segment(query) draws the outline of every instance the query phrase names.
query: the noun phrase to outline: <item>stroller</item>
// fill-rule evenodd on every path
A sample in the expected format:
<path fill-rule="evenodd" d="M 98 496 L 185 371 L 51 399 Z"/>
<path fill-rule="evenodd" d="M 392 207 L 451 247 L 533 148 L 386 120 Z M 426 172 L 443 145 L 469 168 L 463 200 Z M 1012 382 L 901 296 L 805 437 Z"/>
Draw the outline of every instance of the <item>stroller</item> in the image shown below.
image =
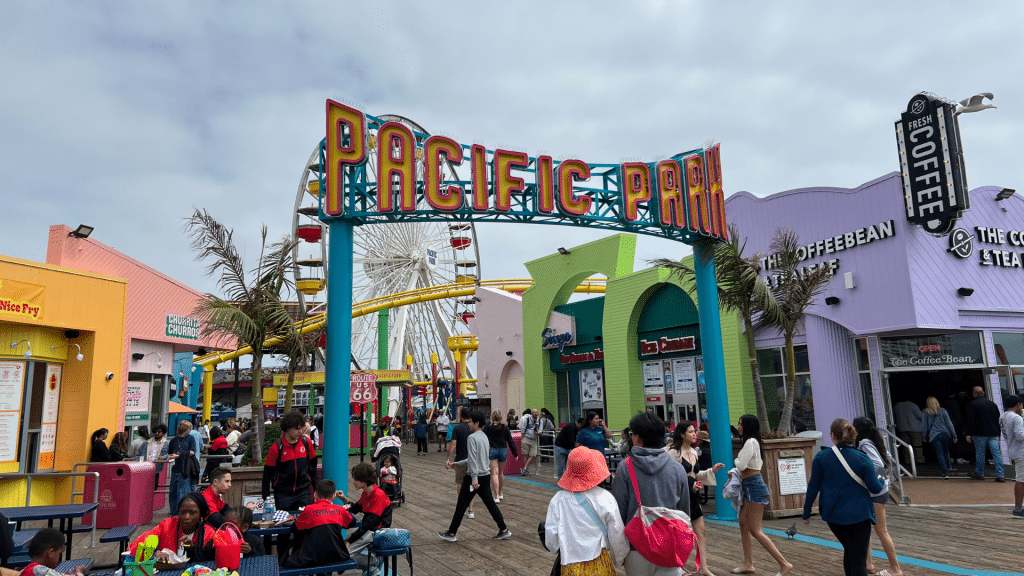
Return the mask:
<path fill-rule="evenodd" d="M 400 455 L 401 449 L 401 439 L 396 436 L 383 436 L 376 441 L 373 457 L 378 478 L 380 478 L 380 486 L 396 508 L 406 501 L 402 487 L 402 481 L 403 475 Z M 385 460 L 390 457 L 395 468 L 395 474 L 382 476 Z"/>

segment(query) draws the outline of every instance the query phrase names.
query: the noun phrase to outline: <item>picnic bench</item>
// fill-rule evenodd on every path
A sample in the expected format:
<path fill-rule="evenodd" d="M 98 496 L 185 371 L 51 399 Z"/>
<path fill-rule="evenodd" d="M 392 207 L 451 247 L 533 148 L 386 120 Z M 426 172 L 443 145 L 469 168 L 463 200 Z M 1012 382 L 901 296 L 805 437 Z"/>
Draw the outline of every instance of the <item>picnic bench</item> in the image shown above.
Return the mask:
<path fill-rule="evenodd" d="M 100 539 L 100 543 L 106 543 L 119 542 L 119 559 L 117 563 L 102 567 L 113 567 L 122 568 L 128 545 L 139 525 L 126 525 L 108 530 Z"/>

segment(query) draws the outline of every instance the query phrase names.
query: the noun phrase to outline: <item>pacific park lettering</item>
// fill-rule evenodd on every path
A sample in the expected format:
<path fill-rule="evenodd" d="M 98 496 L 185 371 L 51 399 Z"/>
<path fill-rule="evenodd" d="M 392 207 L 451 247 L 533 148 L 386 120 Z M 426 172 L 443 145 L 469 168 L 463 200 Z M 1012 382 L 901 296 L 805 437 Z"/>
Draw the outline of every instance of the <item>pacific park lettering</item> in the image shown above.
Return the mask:
<path fill-rule="evenodd" d="M 673 230 L 715 239 L 727 239 L 727 232 L 719 145 L 651 163 L 629 162 L 609 166 L 608 172 L 594 172 L 594 166 L 578 159 L 555 160 L 549 155 L 530 156 L 524 151 L 498 149 L 491 151 L 480 145 L 464 146 L 449 137 L 437 135 L 427 137 L 418 149 L 416 135 L 402 122 L 381 122 L 374 134 L 365 113 L 337 102 L 327 100 L 326 178 L 322 209 L 327 217 L 345 217 L 347 168 L 362 166 L 372 154 L 376 154 L 376 206 L 366 208 L 363 214 L 424 214 L 424 200 L 431 214 L 452 215 L 508 213 L 573 220 L 599 219 L 619 222 L 625 229 L 664 230 L 658 234 L 670 235 Z M 444 181 L 442 168 L 446 165 L 459 166 L 469 163 L 469 181 Z M 593 179 L 599 180 L 604 196 L 575 186 Z"/>

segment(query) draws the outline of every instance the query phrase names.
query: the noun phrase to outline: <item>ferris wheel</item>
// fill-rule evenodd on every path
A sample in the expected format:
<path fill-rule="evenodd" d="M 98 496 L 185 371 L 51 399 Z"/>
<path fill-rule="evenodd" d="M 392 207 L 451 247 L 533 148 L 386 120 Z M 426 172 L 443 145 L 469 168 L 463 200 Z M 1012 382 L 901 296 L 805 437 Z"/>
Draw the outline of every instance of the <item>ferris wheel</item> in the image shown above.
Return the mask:
<path fill-rule="evenodd" d="M 357 226 L 354 233 L 353 276 L 353 303 L 416 289 L 454 283 L 474 283 L 479 279 L 480 257 L 475 226 L 470 222 L 401 222 Z M 441 367 L 456 366 L 447 345 L 448 336 L 466 332 L 466 324 L 475 314 L 475 298 L 447 299 L 405 305 L 389 311 L 387 368 L 405 368 L 407 356 L 412 356 L 413 379 L 424 382 L 431 378 L 431 354 L 436 352 Z M 327 277 L 329 236 L 327 226 L 318 220 L 320 146 L 317 145 L 306 164 L 297 190 L 293 220 L 293 237 L 298 241 L 294 253 L 296 264 L 296 284 L 300 306 L 309 315 L 326 312 L 325 281 Z M 369 314 L 352 320 L 352 368 L 369 369 L 378 367 L 378 314 Z M 379 116 L 382 121 L 403 123 L 417 135 L 417 159 L 421 158 L 427 131 L 414 122 L 398 115 Z M 376 141 L 372 136 L 367 144 L 367 169 L 378 177 Z M 442 168 L 442 179 L 459 180 L 454 167 L 446 163 Z M 423 180 L 422 164 L 417 165 L 417 180 Z M 316 353 L 324 360 L 322 347 Z"/>

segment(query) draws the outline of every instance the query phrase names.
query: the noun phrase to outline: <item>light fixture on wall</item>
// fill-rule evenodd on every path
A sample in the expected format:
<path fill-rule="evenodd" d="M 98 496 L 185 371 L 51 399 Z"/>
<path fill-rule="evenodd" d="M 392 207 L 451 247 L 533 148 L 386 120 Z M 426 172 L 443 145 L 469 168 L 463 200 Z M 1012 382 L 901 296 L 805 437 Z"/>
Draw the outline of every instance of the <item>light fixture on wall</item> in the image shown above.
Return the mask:
<path fill-rule="evenodd" d="M 82 224 L 80 224 L 75 230 L 69 232 L 68 236 L 78 238 L 88 238 L 90 234 L 94 231 L 94 227 Z"/>
<path fill-rule="evenodd" d="M 825 298 L 825 301 L 826 305 L 837 305 L 841 302 L 840 298 L 833 296 L 829 296 Z"/>
<path fill-rule="evenodd" d="M 995 197 L 995 201 L 1001 201 L 1005 200 L 1009 198 L 1015 194 L 1015 189 L 1006 188 L 1002 188 Z"/>
<path fill-rule="evenodd" d="M 970 296 L 974 293 L 974 289 L 969 287 L 961 287 L 957 289 L 957 294 L 962 297 L 966 297 Z"/>
<path fill-rule="evenodd" d="M 15 342 L 11 342 L 11 348 L 16 349 L 22 342 L 26 343 L 26 350 L 23 356 L 26 360 L 32 358 L 31 343 L 29 340 L 25 339 L 26 340 L 20 340 Z"/>
<path fill-rule="evenodd" d="M 557 250 L 559 254 L 563 255 L 567 255 L 571 254 L 571 252 L 563 247 L 559 247 Z"/>
<path fill-rule="evenodd" d="M 157 367 L 162 369 L 162 355 L 157 352 L 151 352 L 147 354 L 139 353 L 132 353 L 132 358 L 134 361 L 138 361 L 150 355 L 154 355 L 154 354 L 158 356 L 158 360 Z"/>
<path fill-rule="evenodd" d="M 67 347 L 74 346 L 78 349 L 78 353 L 76 357 L 77 361 L 81 361 L 84 359 L 84 355 L 82 353 L 81 348 L 78 344 L 74 343 L 70 343 L 65 345 L 59 346 L 60 347 L 51 345 L 51 351 L 54 351 L 58 349 Z"/>

